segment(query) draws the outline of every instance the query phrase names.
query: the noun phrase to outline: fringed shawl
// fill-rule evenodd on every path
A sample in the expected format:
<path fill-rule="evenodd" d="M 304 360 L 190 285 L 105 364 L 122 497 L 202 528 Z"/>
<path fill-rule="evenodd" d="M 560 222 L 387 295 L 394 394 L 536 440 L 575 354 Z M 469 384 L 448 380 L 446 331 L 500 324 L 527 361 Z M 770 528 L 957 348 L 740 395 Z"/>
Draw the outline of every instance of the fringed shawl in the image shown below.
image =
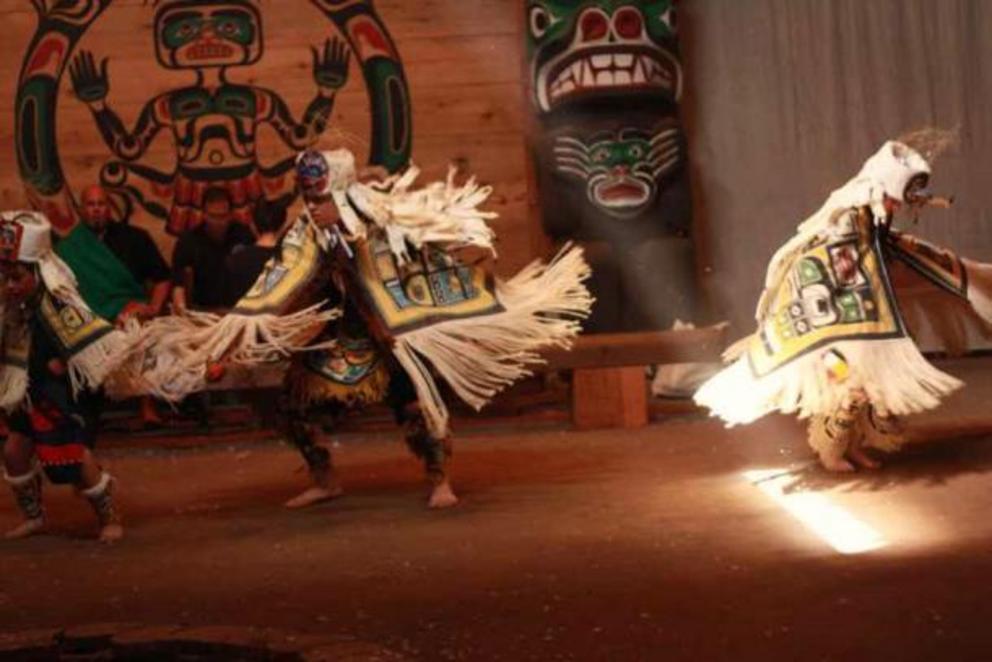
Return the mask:
<path fill-rule="evenodd" d="M 409 374 L 432 432 L 440 438 L 448 435 L 448 412 L 434 379 L 435 372 L 468 404 L 480 409 L 496 392 L 529 373 L 529 367 L 541 361 L 537 351 L 544 346 L 569 346 L 594 301 L 583 283 L 591 274 L 579 248 L 567 247 L 548 265 L 537 261 L 506 282 L 492 278 L 480 265 L 465 265 L 451 250 L 468 245 L 492 249 L 492 232 L 484 222 L 496 215 L 478 210 L 491 191 L 472 181 L 457 187 L 451 173 L 446 181 L 415 191 L 409 190 L 418 172 L 414 170 L 375 186 L 352 184 L 345 195 L 336 195 L 343 226 L 330 232 L 316 227 L 306 216 L 295 225 L 278 259 L 271 262 L 251 293 L 224 317 L 194 316 L 181 322 L 194 328 L 164 327 L 150 334 L 150 343 L 172 368 L 146 374 L 157 388 L 167 387 L 173 398 L 203 385 L 203 379 L 175 377 L 197 369 L 201 376 L 205 362 L 224 360 L 253 365 L 287 353 L 329 348 L 329 343 L 311 343 L 312 333 L 338 313 L 315 306 L 293 313 L 293 308 L 274 304 L 261 294 L 279 292 L 282 283 L 298 283 L 286 292 L 302 291 L 315 282 L 327 283 L 327 262 L 303 259 L 319 246 L 324 257 L 333 251 L 347 277 L 338 278 L 346 296 L 355 298 L 377 332 L 373 334 Z M 286 244 L 299 246 L 291 256 Z"/>
<path fill-rule="evenodd" d="M 851 390 L 862 389 L 878 412 L 899 415 L 914 413 L 937 407 L 942 398 L 963 384 L 934 367 L 921 355 L 903 319 L 888 273 L 888 261 L 901 260 L 945 291 L 969 302 L 987 321 L 992 320 L 990 267 L 959 258 L 952 252 L 877 225 L 868 207 L 835 213 L 831 223 L 812 233 L 805 232 L 802 245 L 794 243 L 791 252 L 778 254 L 774 265 L 778 280 L 766 289 L 761 301 L 758 332 L 735 345 L 727 356 L 735 362 L 702 385 L 694 399 L 730 424 L 748 423 L 770 412 L 796 413 L 801 417 L 832 414 Z"/>

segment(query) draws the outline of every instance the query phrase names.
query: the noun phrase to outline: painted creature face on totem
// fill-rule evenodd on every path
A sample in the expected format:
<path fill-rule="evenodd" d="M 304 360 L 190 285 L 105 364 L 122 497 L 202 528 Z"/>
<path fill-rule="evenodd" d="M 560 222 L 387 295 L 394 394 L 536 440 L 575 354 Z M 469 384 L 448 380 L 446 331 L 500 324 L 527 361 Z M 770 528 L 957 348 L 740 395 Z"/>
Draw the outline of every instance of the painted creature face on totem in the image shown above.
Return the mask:
<path fill-rule="evenodd" d="M 162 4 L 156 13 L 155 26 L 157 56 L 162 65 L 171 69 L 203 69 L 207 68 L 250 65 L 258 61 L 262 53 L 262 25 L 259 11 L 250 0 L 171 0 Z"/>
<path fill-rule="evenodd" d="M 675 54 L 675 0 L 531 0 L 527 7 L 528 56 L 531 63 L 534 100 L 542 113 L 547 113 L 559 106 L 576 101 L 620 95 L 627 97 L 633 94 L 662 97 L 672 102 L 677 101 L 681 92 L 681 69 Z"/>
<path fill-rule="evenodd" d="M 666 175 L 674 170 L 680 161 L 679 132 L 677 126 L 664 125 L 653 132 L 640 129 L 629 128 L 599 133 L 583 141 L 581 134 L 556 136 L 554 146 L 555 169 L 559 174 L 578 179 L 585 184 L 588 202 L 613 217 L 624 218 L 635 216 L 654 204 L 660 183 Z"/>

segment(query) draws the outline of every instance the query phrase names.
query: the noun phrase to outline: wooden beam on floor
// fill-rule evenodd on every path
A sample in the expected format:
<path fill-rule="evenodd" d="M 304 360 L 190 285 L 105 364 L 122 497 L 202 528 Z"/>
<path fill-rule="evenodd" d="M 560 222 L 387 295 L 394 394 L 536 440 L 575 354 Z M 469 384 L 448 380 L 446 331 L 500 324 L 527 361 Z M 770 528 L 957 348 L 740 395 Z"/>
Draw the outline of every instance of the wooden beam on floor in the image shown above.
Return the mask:
<path fill-rule="evenodd" d="M 707 327 L 686 330 L 582 335 L 578 337 L 570 350 L 551 348 L 540 353 L 548 363 L 546 369 L 582 369 L 608 367 L 646 366 L 650 365 L 718 361 L 726 345 L 726 323 Z"/>

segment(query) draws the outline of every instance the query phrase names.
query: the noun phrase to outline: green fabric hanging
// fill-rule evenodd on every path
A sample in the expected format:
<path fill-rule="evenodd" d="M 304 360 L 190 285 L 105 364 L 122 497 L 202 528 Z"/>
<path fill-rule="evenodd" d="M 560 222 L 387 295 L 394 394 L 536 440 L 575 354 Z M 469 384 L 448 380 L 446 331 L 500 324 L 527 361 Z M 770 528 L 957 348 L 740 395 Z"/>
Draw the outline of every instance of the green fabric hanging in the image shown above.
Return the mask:
<path fill-rule="evenodd" d="M 69 266 L 77 278 L 80 293 L 87 304 L 100 317 L 113 322 L 128 303 L 135 301 L 146 302 L 147 298 L 144 288 L 109 248 L 103 244 L 88 226 L 81 222 L 56 246 L 56 252 Z"/>

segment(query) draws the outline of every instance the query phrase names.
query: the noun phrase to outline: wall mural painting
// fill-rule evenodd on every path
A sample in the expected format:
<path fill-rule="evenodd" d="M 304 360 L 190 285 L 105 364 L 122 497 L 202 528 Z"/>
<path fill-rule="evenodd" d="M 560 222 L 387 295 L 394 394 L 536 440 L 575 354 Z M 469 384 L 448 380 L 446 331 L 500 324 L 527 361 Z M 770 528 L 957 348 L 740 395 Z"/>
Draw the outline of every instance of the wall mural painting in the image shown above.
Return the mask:
<path fill-rule="evenodd" d="M 695 283 L 690 232 L 690 198 L 687 175 L 685 138 L 677 115 L 683 77 L 677 54 L 675 0 L 529 0 L 526 5 L 527 47 L 532 97 L 539 128 L 531 141 L 545 231 L 554 238 L 583 241 L 593 262 L 597 307 L 587 329 L 607 331 L 670 327 L 676 318 L 689 319 L 694 314 Z"/>
<path fill-rule="evenodd" d="M 257 64 L 264 56 L 263 4 L 255 0 L 156 0 L 148 9 L 154 12 L 152 52 L 163 69 L 187 71 L 195 76 L 189 85 L 151 97 L 131 126 L 112 108 L 111 58 L 84 50 L 72 55 L 81 37 L 112 4 L 114 0 L 33 0 L 40 22 L 21 69 L 16 104 L 16 135 L 20 170 L 31 204 L 46 213 L 60 231 L 70 228 L 75 218 L 75 204 L 60 162 L 56 139 L 57 99 L 61 77 L 67 68 L 73 95 L 91 109 L 95 127 L 112 157 L 101 169 L 101 181 L 113 193 L 124 216 L 139 210 L 165 222 L 169 232 L 177 234 L 202 222 L 203 193 L 210 187 L 222 187 L 230 191 L 238 220 L 249 224 L 254 203 L 262 196 L 273 198 L 294 195 L 290 173 L 295 152 L 315 143 L 328 127 L 337 92 L 347 84 L 352 53 L 360 66 L 369 96 L 372 115 L 369 162 L 396 171 L 409 160 L 412 136 L 409 91 L 398 52 L 370 0 L 309 0 L 337 29 L 321 46 L 311 46 L 313 96 L 299 121 L 276 90 L 230 82 L 228 71 Z M 142 162 L 152 143 L 167 134 L 175 153 L 175 167 L 170 173 Z M 255 137 L 263 124 L 275 130 L 286 152 L 273 163 L 264 164 L 258 153 Z"/>

